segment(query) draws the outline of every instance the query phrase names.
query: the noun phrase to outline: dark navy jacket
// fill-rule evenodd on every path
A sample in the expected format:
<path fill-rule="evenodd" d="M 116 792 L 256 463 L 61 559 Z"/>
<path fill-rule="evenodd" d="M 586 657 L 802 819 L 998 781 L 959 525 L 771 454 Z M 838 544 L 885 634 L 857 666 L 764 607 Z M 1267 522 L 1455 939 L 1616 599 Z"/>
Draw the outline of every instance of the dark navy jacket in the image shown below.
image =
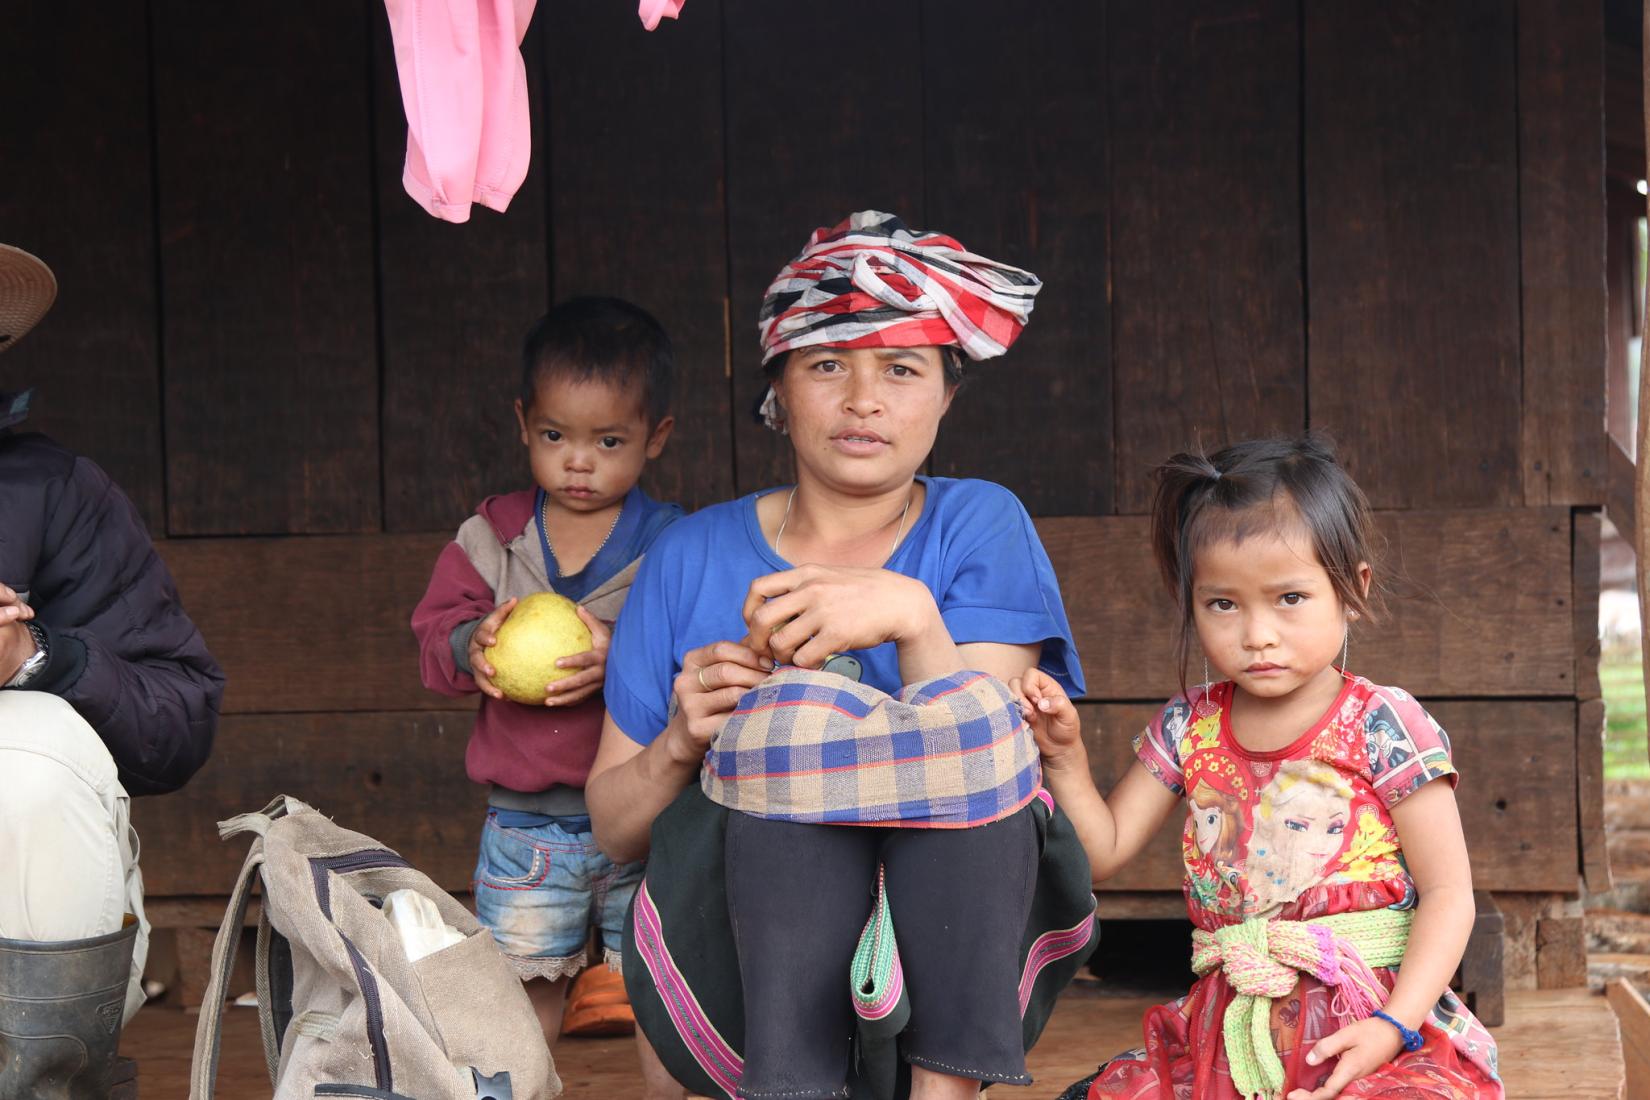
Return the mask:
<path fill-rule="evenodd" d="M 0 431 L 0 582 L 26 593 L 48 638 L 49 661 L 24 690 L 49 691 L 66 699 L 101 736 L 118 767 L 121 782 L 132 796 L 167 792 L 181 786 L 207 759 L 215 732 L 224 676 L 179 601 L 175 586 L 131 502 L 97 465 L 64 449 L 43 435 Z"/>

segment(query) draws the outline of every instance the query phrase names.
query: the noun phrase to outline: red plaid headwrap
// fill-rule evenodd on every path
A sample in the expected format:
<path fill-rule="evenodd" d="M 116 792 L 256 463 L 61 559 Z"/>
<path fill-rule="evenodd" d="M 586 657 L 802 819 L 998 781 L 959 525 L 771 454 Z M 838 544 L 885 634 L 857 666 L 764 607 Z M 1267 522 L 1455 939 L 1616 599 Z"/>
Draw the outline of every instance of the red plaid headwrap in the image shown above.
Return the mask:
<path fill-rule="evenodd" d="M 765 294 L 758 325 L 765 363 L 792 349 L 820 345 L 846 348 L 956 346 L 973 361 L 1002 355 L 1023 330 L 1042 282 L 1032 273 L 967 252 L 956 239 L 934 232 L 908 229 L 898 217 L 877 211 L 859 211 L 834 227 L 817 229 L 802 252 L 781 270 Z M 761 407 L 769 427 L 783 426 L 771 389 Z"/>

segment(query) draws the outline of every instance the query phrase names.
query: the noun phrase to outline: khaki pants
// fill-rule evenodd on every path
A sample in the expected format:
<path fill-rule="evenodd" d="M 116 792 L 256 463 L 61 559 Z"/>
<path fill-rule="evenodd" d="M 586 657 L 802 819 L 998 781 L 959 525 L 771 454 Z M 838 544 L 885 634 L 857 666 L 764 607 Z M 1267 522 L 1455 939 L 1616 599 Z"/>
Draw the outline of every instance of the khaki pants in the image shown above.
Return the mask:
<path fill-rule="evenodd" d="M 140 983 L 151 931 L 144 915 L 136 835 L 129 823 L 129 798 L 118 779 L 114 760 L 97 734 L 66 701 L 52 694 L 22 690 L 0 690 L 0 938 L 47 942 L 95 937 L 120 930 L 125 913 L 132 913 L 140 922 L 124 1015 L 129 1021 L 145 1000 Z"/>

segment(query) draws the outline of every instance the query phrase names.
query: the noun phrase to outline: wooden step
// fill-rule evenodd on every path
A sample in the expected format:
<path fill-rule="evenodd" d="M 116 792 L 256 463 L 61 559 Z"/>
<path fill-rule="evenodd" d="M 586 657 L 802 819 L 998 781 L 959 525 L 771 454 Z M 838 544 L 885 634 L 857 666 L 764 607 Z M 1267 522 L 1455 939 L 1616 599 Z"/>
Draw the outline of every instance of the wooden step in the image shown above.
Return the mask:
<path fill-rule="evenodd" d="M 1619 980 L 1610 982 L 1607 991 L 1608 1000 L 1617 1018 L 1626 1087 L 1625 1095 L 1633 1100 L 1650 1094 L 1650 1008 L 1633 983 Z"/>
<path fill-rule="evenodd" d="M 1635 827 L 1624 827 L 1614 822 L 1609 822 L 1606 827 L 1606 838 L 1611 858 L 1613 872 L 1618 879 L 1624 874 L 1641 878 L 1650 876 L 1650 829 Z"/>
<path fill-rule="evenodd" d="M 1611 780 L 1606 785 L 1606 819 L 1609 828 L 1627 830 L 1650 830 L 1650 780 Z"/>
<path fill-rule="evenodd" d="M 1587 966 L 1589 988 L 1596 990 L 1602 989 L 1611 981 L 1628 980 L 1642 988 L 1650 988 L 1650 953 L 1616 952 L 1589 953 Z"/>
<path fill-rule="evenodd" d="M 1624 1073 L 1621 1044 L 1611 1007 L 1603 997 L 1577 989 L 1508 991 L 1505 1025 L 1491 1030 L 1498 1042 L 1507 1097 L 1525 1100 L 1613 1100 L 1620 1096 Z M 1092 983 L 1079 983 L 1066 991 L 1027 1064 L 1036 1081 L 1030 1088 L 992 1088 L 995 1100 L 1051 1100 L 1072 1082 L 1089 1075 L 1102 1060 L 1140 1042 L 1142 1014 L 1156 1002 L 1150 998 L 1107 996 Z M 145 1092 L 151 1096 L 185 1096 L 195 1018 L 178 1011 L 147 1009 L 136 1017 L 123 1038 L 122 1049 L 142 1063 Z M 554 1050 L 557 1068 L 567 1088 L 562 1100 L 593 1100 L 641 1094 L 634 1042 L 623 1038 L 561 1040 Z M 229 1097 L 269 1096 L 256 1011 L 232 1010 L 226 1015 L 218 1095 Z"/>
<path fill-rule="evenodd" d="M 1590 909 L 1586 912 L 1587 944 L 1589 953 L 1632 954 L 1650 955 L 1650 913 L 1611 908 L 1607 909 Z"/>

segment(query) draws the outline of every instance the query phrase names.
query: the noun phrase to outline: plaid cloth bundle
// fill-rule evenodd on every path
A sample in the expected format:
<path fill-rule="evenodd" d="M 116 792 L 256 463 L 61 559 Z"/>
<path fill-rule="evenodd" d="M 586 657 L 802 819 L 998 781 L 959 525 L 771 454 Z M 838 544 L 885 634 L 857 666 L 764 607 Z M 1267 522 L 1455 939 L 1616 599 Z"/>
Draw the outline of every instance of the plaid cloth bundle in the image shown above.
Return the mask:
<path fill-rule="evenodd" d="M 897 698 L 833 673 L 785 668 L 746 694 L 710 746 L 701 775 L 702 792 L 714 803 L 755 816 L 797 822 L 962 829 L 1003 819 L 1028 804 L 1041 785 L 1039 755 L 1013 695 L 1002 681 L 980 672 L 965 671 L 905 687 Z"/>

